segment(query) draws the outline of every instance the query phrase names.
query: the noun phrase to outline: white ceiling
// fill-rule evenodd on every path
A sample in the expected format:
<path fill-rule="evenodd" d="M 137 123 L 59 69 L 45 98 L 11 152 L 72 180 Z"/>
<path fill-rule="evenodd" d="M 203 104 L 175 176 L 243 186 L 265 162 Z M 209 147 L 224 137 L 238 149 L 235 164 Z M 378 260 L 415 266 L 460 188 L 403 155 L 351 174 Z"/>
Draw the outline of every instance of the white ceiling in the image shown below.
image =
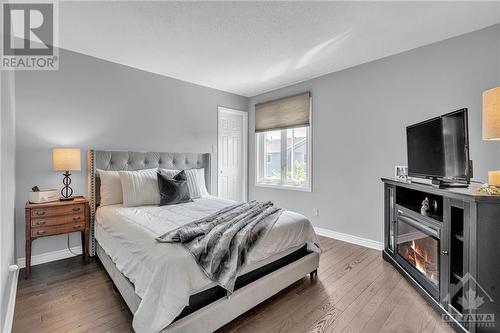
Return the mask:
<path fill-rule="evenodd" d="M 60 2 L 59 45 L 64 48 L 155 73 L 246 96 L 250 96 L 360 64 L 495 24 L 500 22 L 500 2 L 242 2 L 134 2 Z"/>

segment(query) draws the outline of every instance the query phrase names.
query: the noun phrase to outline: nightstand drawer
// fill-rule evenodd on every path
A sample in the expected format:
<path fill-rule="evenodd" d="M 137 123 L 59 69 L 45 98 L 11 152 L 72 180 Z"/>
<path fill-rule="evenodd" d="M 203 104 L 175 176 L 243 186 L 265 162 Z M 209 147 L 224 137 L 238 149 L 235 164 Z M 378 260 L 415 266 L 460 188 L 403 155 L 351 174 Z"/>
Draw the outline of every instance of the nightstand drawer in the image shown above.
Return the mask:
<path fill-rule="evenodd" d="M 31 229 L 31 237 L 39 237 L 53 235 L 61 234 L 78 231 L 81 231 L 85 229 L 85 220 L 80 222 L 76 222 L 74 223 L 55 226 L 43 227 L 37 227 Z"/>
<path fill-rule="evenodd" d="M 59 207 L 36 208 L 31 210 L 31 217 L 38 218 L 52 216 L 64 215 L 68 214 L 83 213 L 85 208 L 85 204 L 77 204 L 75 205 L 67 205 Z"/>
<path fill-rule="evenodd" d="M 85 221 L 85 216 L 82 212 L 82 214 L 74 215 L 66 215 L 54 217 L 42 218 L 33 218 L 31 221 L 31 226 L 34 227 L 41 227 L 59 225 L 65 224 L 76 223 Z"/>

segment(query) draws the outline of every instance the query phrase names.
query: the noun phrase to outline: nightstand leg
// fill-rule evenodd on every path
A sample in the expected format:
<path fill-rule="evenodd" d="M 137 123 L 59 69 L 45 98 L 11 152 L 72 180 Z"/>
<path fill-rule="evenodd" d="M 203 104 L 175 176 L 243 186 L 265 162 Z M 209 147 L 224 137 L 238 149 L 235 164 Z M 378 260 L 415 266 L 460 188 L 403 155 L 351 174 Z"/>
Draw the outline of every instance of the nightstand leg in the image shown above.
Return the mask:
<path fill-rule="evenodd" d="M 25 279 L 29 279 L 31 275 L 31 239 L 26 239 L 25 244 Z"/>

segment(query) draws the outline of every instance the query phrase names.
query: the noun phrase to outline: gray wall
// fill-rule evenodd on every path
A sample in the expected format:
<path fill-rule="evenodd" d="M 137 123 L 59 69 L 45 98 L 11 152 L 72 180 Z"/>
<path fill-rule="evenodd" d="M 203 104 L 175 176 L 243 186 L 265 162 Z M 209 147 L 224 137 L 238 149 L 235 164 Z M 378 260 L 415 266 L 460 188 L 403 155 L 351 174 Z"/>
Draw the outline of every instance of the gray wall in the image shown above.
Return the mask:
<path fill-rule="evenodd" d="M 90 148 L 148 151 L 187 152 L 212 152 L 212 145 L 217 145 L 217 105 L 244 110 L 249 106 L 247 98 L 150 73 L 65 50 L 60 50 L 60 71 L 32 72 L 19 72 L 16 78 L 17 122 L 17 170 L 16 223 L 17 257 L 24 257 L 24 217 L 23 206 L 27 199 L 27 193 L 33 185 L 60 188 L 63 175 L 51 170 L 51 148 L 58 146 L 73 146 L 82 148 L 82 171 L 73 173 L 72 184 L 76 194 L 86 194 L 86 150 Z M 66 248 L 66 236 L 55 236 L 36 240 L 33 244 L 33 255 Z M 217 157 L 212 154 L 213 192 L 216 193 L 216 183 Z M 74 234 L 71 239 L 71 247 L 80 244 L 78 235 Z"/>
<path fill-rule="evenodd" d="M 500 169 L 500 142 L 482 142 L 481 136 L 482 91 L 500 85 L 500 24 L 489 28 L 327 75 L 251 98 L 249 109 L 250 136 L 254 133 L 255 104 L 308 90 L 312 92 L 313 104 L 313 193 L 255 187 L 255 140 L 249 140 L 249 199 L 263 199 L 275 201 L 278 205 L 298 211 L 309 217 L 316 226 L 381 242 L 383 233 L 383 192 L 380 176 L 393 176 L 394 165 L 406 165 L 406 147 L 405 126 L 464 107 L 469 107 L 471 155 L 475 168 L 475 179 L 487 181 L 487 171 Z M 313 208 L 320 208 L 319 217 L 312 217 Z"/>
<path fill-rule="evenodd" d="M 10 287 L 14 273 L 9 274 L 8 266 L 15 263 L 14 220 L 14 198 L 16 190 L 14 181 L 15 167 L 15 107 L 14 84 L 14 73 L 10 72 L 0 71 L 1 100 L 0 129 L 1 140 L 0 143 L 0 242 L 0 252 L 1 256 L 0 261 L 0 330 L 3 331 L 6 312 L 6 307 L 10 294 Z"/>

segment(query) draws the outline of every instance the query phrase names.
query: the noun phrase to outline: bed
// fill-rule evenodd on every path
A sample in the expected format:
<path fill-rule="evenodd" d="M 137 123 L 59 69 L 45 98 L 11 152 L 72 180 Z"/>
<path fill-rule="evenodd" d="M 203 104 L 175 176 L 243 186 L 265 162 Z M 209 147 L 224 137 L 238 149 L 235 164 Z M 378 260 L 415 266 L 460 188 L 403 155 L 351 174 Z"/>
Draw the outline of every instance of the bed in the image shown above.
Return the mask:
<path fill-rule="evenodd" d="M 210 154 L 202 154 L 116 151 L 98 151 L 90 150 L 88 154 L 88 181 L 91 206 L 91 238 L 90 255 L 97 255 L 134 316 L 133 327 L 138 332 L 212 332 L 308 274 L 313 277 L 319 265 L 319 250 L 315 233 L 309 221 L 302 215 L 285 210 L 271 229 L 249 254 L 246 265 L 239 274 L 234 291 L 230 296 L 206 277 L 186 250 L 179 244 L 166 244 L 155 241 L 155 236 L 215 212 L 233 203 L 213 196 L 205 196 L 188 203 L 166 206 L 125 207 L 117 205 L 99 207 L 100 197 L 100 182 L 97 170 L 137 170 L 155 168 L 176 169 L 180 170 L 204 168 L 206 188 L 210 194 L 211 188 Z"/>

